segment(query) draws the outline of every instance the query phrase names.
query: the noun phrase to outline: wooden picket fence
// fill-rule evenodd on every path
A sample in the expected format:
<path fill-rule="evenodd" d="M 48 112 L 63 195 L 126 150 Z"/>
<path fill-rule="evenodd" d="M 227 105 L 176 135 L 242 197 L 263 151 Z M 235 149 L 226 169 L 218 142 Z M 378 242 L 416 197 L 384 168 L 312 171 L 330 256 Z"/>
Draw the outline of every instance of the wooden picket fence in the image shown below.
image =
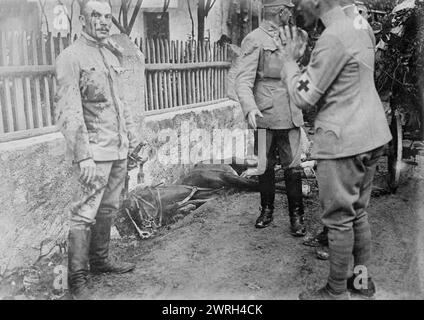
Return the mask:
<path fill-rule="evenodd" d="M 55 41 L 53 37 L 44 37 L 39 34 L 22 32 L 0 32 L 0 39 L 0 134 L 26 130 L 48 128 L 54 125 L 54 114 L 53 105 L 55 86 L 53 64 L 58 52 L 61 48 L 55 46 Z"/>
<path fill-rule="evenodd" d="M 14 32 L 0 32 L 0 142 L 18 139 L 56 131 L 55 121 L 54 98 L 56 90 L 56 82 L 54 76 L 54 64 L 57 57 L 75 38 L 47 35 L 42 35 L 38 33 Z M 228 48 L 207 42 L 199 44 L 194 41 L 175 41 L 134 39 L 135 43 L 145 55 L 146 60 L 145 85 L 145 99 L 146 111 L 151 112 L 189 105 L 205 104 L 220 101 L 226 97 L 226 79 L 230 65 L 228 61 Z"/>
<path fill-rule="evenodd" d="M 226 80 L 230 66 L 228 59 L 228 48 L 219 46 L 215 43 L 211 44 L 210 42 L 198 43 L 194 41 L 168 41 L 160 39 L 152 39 L 144 40 L 134 39 L 136 43 L 145 55 L 146 61 L 146 79 L 145 84 L 146 96 L 146 109 L 149 111 L 172 108 L 185 105 L 189 105 L 225 99 L 227 88 Z"/>

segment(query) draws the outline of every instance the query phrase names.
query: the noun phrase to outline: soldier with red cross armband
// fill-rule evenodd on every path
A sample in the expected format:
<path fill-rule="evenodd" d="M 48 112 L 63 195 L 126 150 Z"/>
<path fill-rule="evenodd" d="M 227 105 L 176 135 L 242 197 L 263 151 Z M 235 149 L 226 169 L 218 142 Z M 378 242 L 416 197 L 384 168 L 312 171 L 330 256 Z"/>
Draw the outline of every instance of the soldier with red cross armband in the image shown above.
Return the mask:
<path fill-rule="evenodd" d="M 300 12 L 303 16 L 306 26 L 312 26 L 319 17 L 325 28 L 312 53 L 310 62 L 303 74 L 296 63 L 297 57 L 297 32 L 287 27 L 280 31 L 285 46 L 279 45 L 279 51 L 283 62 L 282 75 L 286 79 L 291 101 L 299 108 L 304 110 L 318 105 L 318 111 L 316 116 L 312 155 L 318 162 L 317 175 L 323 223 L 329 230 L 328 234 L 330 255 L 330 274 L 326 285 L 319 290 L 305 291 L 300 295 L 300 299 L 349 299 L 350 293 L 366 298 L 372 298 L 375 293 L 375 285 L 369 274 L 369 267 L 371 252 L 371 232 L 368 220 L 367 207 L 370 199 L 372 183 L 379 157 L 384 153 L 383 146 L 391 140 L 391 135 L 380 98 L 374 85 L 374 44 L 367 28 L 361 28 L 353 19 L 344 13 L 337 0 L 301 0 L 299 5 Z M 353 255 L 353 270 L 368 272 L 364 282 L 359 286 L 348 266 Z"/>

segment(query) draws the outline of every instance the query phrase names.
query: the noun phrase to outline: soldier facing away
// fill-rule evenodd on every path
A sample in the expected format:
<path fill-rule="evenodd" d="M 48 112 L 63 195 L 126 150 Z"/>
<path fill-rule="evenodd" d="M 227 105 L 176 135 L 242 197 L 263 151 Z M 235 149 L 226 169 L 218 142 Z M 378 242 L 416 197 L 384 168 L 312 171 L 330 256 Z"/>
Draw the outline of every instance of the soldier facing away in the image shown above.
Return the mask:
<path fill-rule="evenodd" d="M 299 147 L 300 127 L 304 124 L 302 112 L 291 103 L 287 89 L 281 80 L 280 72 L 282 67 L 282 61 L 277 52 L 277 47 L 274 43 L 274 38 L 279 38 L 279 27 L 288 24 L 292 17 L 293 3 L 289 0 L 266 0 L 264 4 L 264 20 L 259 27 L 246 36 L 242 43 L 242 54 L 239 64 L 239 70 L 236 80 L 237 85 L 236 90 L 241 106 L 250 128 L 255 129 L 265 129 L 266 135 L 266 157 L 267 163 L 265 173 L 259 175 L 259 185 L 261 201 L 260 214 L 256 222 L 256 228 L 266 228 L 273 219 L 275 192 L 275 175 L 274 166 L 276 165 L 278 156 L 281 165 L 285 168 L 284 175 L 287 193 L 291 235 L 298 236 L 305 236 L 304 219 L 304 212 L 302 194 L 301 172 L 298 168 L 301 159 L 295 160 L 293 156 L 295 150 Z M 255 130 L 255 151 L 258 152 L 258 132 Z"/>
<path fill-rule="evenodd" d="M 317 42 L 313 52 L 311 61 L 305 72 L 301 72 L 296 63 L 296 33 L 287 28 L 281 33 L 285 36 L 286 46 L 279 51 L 284 62 L 282 74 L 286 79 L 292 101 L 301 109 L 307 109 L 318 104 L 318 111 L 315 121 L 315 131 L 312 155 L 318 162 L 317 175 L 323 223 L 328 229 L 330 257 L 330 272 L 326 286 L 316 291 L 305 291 L 298 297 L 302 299 L 349 299 L 349 292 L 364 298 L 373 298 L 376 291 L 375 286 L 369 274 L 369 266 L 371 255 L 371 231 L 366 210 L 371 196 L 372 184 L 378 160 L 384 152 L 384 147 L 391 139 L 391 135 L 382 105 L 374 84 L 374 42 L 366 25 L 356 24 L 354 20 L 344 13 L 337 0 L 301 0 L 299 6 L 306 25 L 312 25 L 319 17 L 326 28 Z M 360 281 L 355 281 L 357 275 L 353 274 L 349 268 L 352 255 L 353 259 L 354 272 L 362 273 Z"/>
<path fill-rule="evenodd" d="M 80 18 L 83 28 L 80 38 L 65 50 L 58 58 L 56 64 L 56 75 L 58 84 L 57 105 L 59 126 L 65 138 L 67 146 L 67 154 L 74 164 L 75 179 L 78 186 L 71 205 L 71 216 L 68 249 L 68 283 L 73 299 L 88 299 L 90 295 L 87 285 L 89 271 L 95 273 L 124 273 L 134 269 L 135 264 L 113 261 L 109 257 L 110 232 L 113 218 L 119 207 L 119 198 L 125 181 L 128 156 L 137 144 L 135 130 L 130 111 L 119 95 L 118 88 L 119 74 L 121 69 L 118 57 L 113 53 L 120 49 L 109 38 L 109 31 L 112 25 L 111 7 L 108 2 L 97 0 L 90 0 L 81 3 L 81 14 Z"/>

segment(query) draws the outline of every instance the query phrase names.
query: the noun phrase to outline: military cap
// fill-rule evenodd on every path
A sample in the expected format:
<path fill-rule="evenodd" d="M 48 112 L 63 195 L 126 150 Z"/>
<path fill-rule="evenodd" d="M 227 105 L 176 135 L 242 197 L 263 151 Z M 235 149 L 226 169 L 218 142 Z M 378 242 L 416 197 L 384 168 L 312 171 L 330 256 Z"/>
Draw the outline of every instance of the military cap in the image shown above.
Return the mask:
<path fill-rule="evenodd" d="M 263 6 L 266 7 L 271 7 L 280 6 L 284 5 L 288 7 L 294 7 L 294 5 L 291 0 L 264 0 L 263 2 Z"/>

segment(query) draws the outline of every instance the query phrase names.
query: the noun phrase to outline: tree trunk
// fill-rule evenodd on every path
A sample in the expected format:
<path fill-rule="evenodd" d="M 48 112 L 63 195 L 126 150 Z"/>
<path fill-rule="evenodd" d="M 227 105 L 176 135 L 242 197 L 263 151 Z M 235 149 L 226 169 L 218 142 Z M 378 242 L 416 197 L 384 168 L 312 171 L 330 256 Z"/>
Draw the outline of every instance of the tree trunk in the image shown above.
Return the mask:
<path fill-rule="evenodd" d="M 198 39 L 198 43 L 203 42 L 204 38 L 205 24 L 205 0 L 199 0 L 198 5 L 197 15 L 198 21 L 198 33 L 197 31 Z"/>

